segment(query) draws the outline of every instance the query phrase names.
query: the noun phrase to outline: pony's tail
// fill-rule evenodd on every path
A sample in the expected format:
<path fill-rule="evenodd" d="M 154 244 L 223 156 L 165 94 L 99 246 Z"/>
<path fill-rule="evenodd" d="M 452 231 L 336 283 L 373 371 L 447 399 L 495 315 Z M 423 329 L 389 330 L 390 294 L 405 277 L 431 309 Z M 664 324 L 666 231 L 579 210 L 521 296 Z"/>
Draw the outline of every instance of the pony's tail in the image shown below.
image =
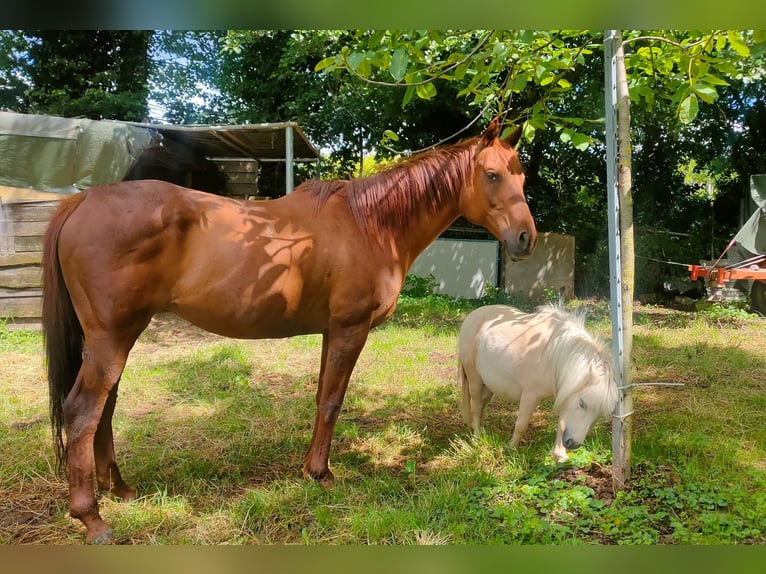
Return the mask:
<path fill-rule="evenodd" d="M 83 331 L 74 309 L 69 293 L 64 281 L 58 255 L 58 242 L 61 229 L 69 217 L 82 201 L 84 192 L 63 200 L 51 218 L 43 238 L 43 255 L 42 264 L 43 278 L 42 321 L 49 390 L 49 408 L 57 465 L 57 470 L 60 474 L 66 467 L 66 449 L 61 432 L 64 424 L 63 404 L 74 384 L 82 364 L 83 340 Z"/>
<path fill-rule="evenodd" d="M 463 366 L 459 360 L 458 365 L 458 383 L 462 388 L 461 412 L 464 422 L 470 426 L 472 426 L 471 404 L 468 379 Z"/>

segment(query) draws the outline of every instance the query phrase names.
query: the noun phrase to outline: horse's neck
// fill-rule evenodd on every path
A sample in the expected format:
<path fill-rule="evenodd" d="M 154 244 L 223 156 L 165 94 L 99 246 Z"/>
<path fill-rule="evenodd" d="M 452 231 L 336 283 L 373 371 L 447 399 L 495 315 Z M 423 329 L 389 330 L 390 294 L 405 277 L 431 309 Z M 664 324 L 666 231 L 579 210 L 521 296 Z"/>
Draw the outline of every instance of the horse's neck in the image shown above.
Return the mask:
<path fill-rule="evenodd" d="M 416 258 L 448 228 L 457 218 L 460 214 L 459 203 L 459 197 L 452 202 L 443 204 L 437 213 L 431 213 L 424 209 L 419 210 L 419 213 L 413 213 L 409 227 L 409 231 L 404 234 L 400 234 L 396 241 L 401 259 L 406 266 L 406 272 Z"/>
<path fill-rule="evenodd" d="M 406 263 L 406 271 L 415 259 L 443 232 L 461 215 L 460 200 L 468 181 L 462 181 L 460 188 L 453 193 L 442 193 L 435 197 L 430 197 L 425 201 L 433 201 L 430 208 L 424 205 L 412 210 L 406 215 L 408 219 L 403 233 L 399 233 L 395 239 L 402 261 Z M 456 162 L 470 162 L 471 153 L 465 152 L 460 156 L 452 159 Z M 430 189 L 439 184 L 434 182 L 433 179 L 421 183 L 426 189 Z M 467 180 L 471 176 L 471 170 L 466 168 L 463 172 Z"/>

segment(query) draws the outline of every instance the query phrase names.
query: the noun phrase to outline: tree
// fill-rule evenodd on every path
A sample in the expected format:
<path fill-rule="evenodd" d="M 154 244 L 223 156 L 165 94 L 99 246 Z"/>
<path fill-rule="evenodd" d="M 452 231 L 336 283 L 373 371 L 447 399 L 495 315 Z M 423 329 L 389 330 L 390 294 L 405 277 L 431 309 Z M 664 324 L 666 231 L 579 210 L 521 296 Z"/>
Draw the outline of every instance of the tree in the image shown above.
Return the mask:
<path fill-rule="evenodd" d="M 141 31 L 41 31 L 27 34 L 29 41 L 28 59 L 24 67 L 30 86 L 27 92 L 29 112 L 67 116 L 83 116 L 93 119 L 114 119 L 140 121 L 147 119 L 148 70 L 147 51 L 151 32 Z"/>
<path fill-rule="evenodd" d="M 152 35 L 149 52 L 151 66 L 149 80 L 149 104 L 155 112 L 155 118 L 172 124 L 185 124 L 226 123 L 232 119 L 221 93 L 223 67 L 221 53 L 222 42 L 225 31 L 157 31 Z"/>
<path fill-rule="evenodd" d="M 335 167 L 334 176 L 344 177 L 355 176 L 362 156 L 374 152 L 382 156 L 391 155 L 391 151 L 381 146 L 381 133 L 397 131 L 400 141 L 395 143 L 414 149 L 448 138 L 464 127 L 469 118 L 453 87 L 448 85 L 435 99 L 414 101 L 404 110 L 401 105 L 402 91 L 372 85 L 360 80 L 316 71 L 317 65 L 340 46 L 351 41 L 353 32 L 326 30 L 296 31 L 229 31 L 224 44 L 221 90 L 234 122 L 297 121 L 313 141 L 331 153 L 327 163 Z"/>
<path fill-rule="evenodd" d="M 29 81 L 27 74 L 27 53 L 29 46 L 27 37 L 20 31 L 0 31 L 0 109 L 7 109 L 19 112 L 26 112 L 28 108 L 26 93 Z"/>

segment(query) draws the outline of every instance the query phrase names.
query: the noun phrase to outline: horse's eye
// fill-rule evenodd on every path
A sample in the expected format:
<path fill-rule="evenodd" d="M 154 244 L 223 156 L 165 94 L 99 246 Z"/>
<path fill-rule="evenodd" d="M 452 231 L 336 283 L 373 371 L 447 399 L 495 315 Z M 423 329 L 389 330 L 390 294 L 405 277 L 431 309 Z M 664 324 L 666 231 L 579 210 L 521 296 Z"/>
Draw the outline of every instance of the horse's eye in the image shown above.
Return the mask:
<path fill-rule="evenodd" d="M 578 404 L 580 408 L 585 409 L 586 407 L 586 405 L 583 399 L 580 399 Z"/>
<path fill-rule="evenodd" d="M 493 172 L 486 172 L 486 176 L 487 180 L 493 183 L 499 182 L 500 178 L 500 177 L 497 173 Z"/>

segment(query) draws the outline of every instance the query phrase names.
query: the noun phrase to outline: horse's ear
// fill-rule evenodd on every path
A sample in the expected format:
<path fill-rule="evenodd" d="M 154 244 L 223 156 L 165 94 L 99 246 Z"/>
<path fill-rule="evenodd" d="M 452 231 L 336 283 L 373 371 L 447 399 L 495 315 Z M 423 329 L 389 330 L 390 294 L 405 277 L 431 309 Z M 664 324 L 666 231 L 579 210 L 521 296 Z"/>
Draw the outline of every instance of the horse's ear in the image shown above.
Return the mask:
<path fill-rule="evenodd" d="M 499 118 L 495 116 L 491 121 L 483 135 L 481 139 L 481 146 L 486 147 L 492 145 L 493 141 L 500 135 L 500 125 Z"/>
<path fill-rule="evenodd" d="M 523 129 L 523 124 L 521 124 L 510 134 L 503 140 L 512 147 L 515 148 L 521 137 Z"/>

